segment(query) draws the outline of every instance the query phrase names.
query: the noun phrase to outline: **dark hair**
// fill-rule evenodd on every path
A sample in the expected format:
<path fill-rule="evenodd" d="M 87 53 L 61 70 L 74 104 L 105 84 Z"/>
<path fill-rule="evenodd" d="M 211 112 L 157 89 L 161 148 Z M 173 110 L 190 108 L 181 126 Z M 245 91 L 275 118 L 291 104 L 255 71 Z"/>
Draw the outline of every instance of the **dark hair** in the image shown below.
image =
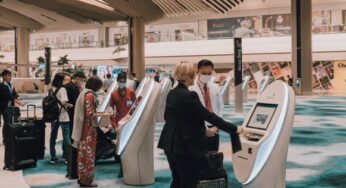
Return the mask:
<path fill-rule="evenodd" d="M 65 76 L 65 74 L 63 73 L 57 73 L 54 78 L 52 82 L 52 86 L 56 87 L 57 88 L 62 87 L 63 85 L 64 80 Z"/>
<path fill-rule="evenodd" d="M 97 69 L 93 69 L 92 72 L 94 77 L 95 76 L 97 75 Z"/>
<path fill-rule="evenodd" d="M 117 77 L 117 81 L 119 81 L 121 79 L 127 79 L 127 77 L 126 72 L 122 72 L 120 73 L 119 73 Z"/>
<path fill-rule="evenodd" d="M 74 79 L 78 77 L 79 78 L 81 78 L 85 79 L 86 77 L 84 73 L 85 72 L 79 71 L 77 72 L 73 75 L 73 77 Z"/>
<path fill-rule="evenodd" d="M 111 74 L 109 73 L 107 73 L 106 77 L 109 78 L 111 78 Z"/>
<path fill-rule="evenodd" d="M 135 73 L 131 73 L 132 76 L 135 77 L 136 77 L 136 74 Z"/>
<path fill-rule="evenodd" d="M 3 76 L 8 75 L 12 74 L 10 73 L 12 72 L 6 69 L 2 72 L 1 76 L 2 75 Z"/>
<path fill-rule="evenodd" d="M 211 67 L 213 69 L 214 68 L 214 64 L 209 60 L 204 59 L 204 60 L 199 61 L 197 67 L 199 69 L 202 67 Z"/>
<path fill-rule="evenodd" d="M 101 80 L 101 79 L 96 76 L 93 76 L 89 78 L 86 83 L 85 88 L 90 89 L 96 92 L 97 91 L 102 88 L 103 84 Z"/>

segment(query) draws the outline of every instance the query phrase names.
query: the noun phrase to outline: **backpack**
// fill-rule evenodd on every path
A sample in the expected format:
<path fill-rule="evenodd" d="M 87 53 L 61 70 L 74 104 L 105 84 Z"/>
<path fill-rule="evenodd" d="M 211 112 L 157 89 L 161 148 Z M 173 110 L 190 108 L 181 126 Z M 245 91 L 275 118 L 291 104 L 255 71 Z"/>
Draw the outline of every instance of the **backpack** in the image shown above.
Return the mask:
<path fill-rule="evenodd" d="M 60 89 L 61 88 L 57 88 L 53 94 L 53 92 L 51 88 L 49 91 L 48 96 L 44 97 L 42 101 L 43 117 L 43 121 L 46 122 L 51 122 L 58 121 L 61 111 L 61 107 L 60 109 L 59 105 L 62 106 L 60 101 L 57 99 L 56 95 Z"/>

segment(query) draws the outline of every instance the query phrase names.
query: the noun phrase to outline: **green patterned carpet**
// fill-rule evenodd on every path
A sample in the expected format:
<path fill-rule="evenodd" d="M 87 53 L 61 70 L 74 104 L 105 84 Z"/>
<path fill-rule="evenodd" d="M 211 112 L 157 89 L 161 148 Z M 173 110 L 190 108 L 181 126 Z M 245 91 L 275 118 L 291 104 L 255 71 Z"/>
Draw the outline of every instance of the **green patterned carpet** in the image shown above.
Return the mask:
<path fill-rule="evenodd" d="M 316 188 L 337 187 L 342 188 L 346 187 L 346 101 L 346 97 L 314 97 L 298 97 L 297 102 L 296 113 L 293 132 L 289 148 L 286 179 L 288 188 L 301 188 L 312 187 Z M 76 181 L 68 180 L 64 178 L 66 170 L 66 165 L 62 161 L 58 164 L 52 165 L 48 163 L 49 156 L 46 152 L 46 159 L 38 162 L 37 168 L 23 170 L 23 174 L 25 181 L 32 187 L 54 187 L 58 188 L 69 187 L 78 187 Z M 116 177 L 120 167 L 111 160 L 98 162 L 96 168 L 95 180 L 99 187 L 131 187 L 123 184 L 122 180 Z M 154 187 L 161 188 L 169 187 L 171 180 L 171 176 L 165 156 L 162 151 L 155 148 L 155 177 L 156 183 L 149 186 L 140 186 L 150 188 Z M 228 173 L 229 179 L 229 187 L 241 187 L 234 176 L 231 160 L 230 142 L 228 134 L 220 133 L 221 139 L 220 150 L 224 152 L 225 156 L 224 165 Z M 234 115 L 232 106 L 226 106 L 224 112 L 224 118 L 238 125 L 242 123 L 244 115 Z M 155 144 L 160 135 L 163 124 L 156 124 Z M 255 101 L 251 100 L 245 107 L 245 111 L 249 110 L 251 106 Z M 57 149 L 62 148 L 58 144 Z"/>

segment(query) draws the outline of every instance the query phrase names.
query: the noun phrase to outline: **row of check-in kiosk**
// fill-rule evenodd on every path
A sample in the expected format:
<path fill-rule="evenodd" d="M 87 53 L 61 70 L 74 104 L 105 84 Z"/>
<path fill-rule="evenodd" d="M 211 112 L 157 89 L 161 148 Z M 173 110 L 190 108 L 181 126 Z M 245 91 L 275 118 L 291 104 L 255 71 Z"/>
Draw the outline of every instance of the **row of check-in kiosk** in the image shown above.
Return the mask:
<path fill-rule="evenodd" d="M 276 81 L 270 84 L 270 79 L 266 76 L 260 84 L 257 100 L 245 118 L 242 126 L 245 132 L 240 135 L 242 150 L 232 154 L 232 161 L 235 175 L 239 182 L 243 183 L 243 187 L 254 188 L 281 188 L 285 187 L 285 178 L 287 154 L 290 137 L 292 130 L 295 107 L 295 95 L 291 87 L 281 81 Z M 159 84 L 152 79 L 145 77 L 136 91 L 137 99 L 127 116 L 119 122 L 120 130 L 118 137 L 116 154 L 120 155 L 123 171 L 124 184 L 135 185 L 146 185 L 155 183 L 154 164 L 154 140 L 155 126 L 156 122 L 164 122 L 164 118 L 165 100 L 169 91 L 172 89 L 172 82 L 167 78 L 163 78 Z M 230 73 L 220 89 L 224 104 L 229 104 L 230 86 L 233 74 Z M 108 105 L 111 94 L 108 92 L 98 111 L 105 111 Z M 244 103 L 247 99 L 247 88 L 250 77 L 245 77 L 243 83 Z M 98 121 L 101 127 L 110 123 L 108 118 L 100 118 Z M 117 87 L 117 83 L 115 81 L 109 90 L 111 91 Z"/>

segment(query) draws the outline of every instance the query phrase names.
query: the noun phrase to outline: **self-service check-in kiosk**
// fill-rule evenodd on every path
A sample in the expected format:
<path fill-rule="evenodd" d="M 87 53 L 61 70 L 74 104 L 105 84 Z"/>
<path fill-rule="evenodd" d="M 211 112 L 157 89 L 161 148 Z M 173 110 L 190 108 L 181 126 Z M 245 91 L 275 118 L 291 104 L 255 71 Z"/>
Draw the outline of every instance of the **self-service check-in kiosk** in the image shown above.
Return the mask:
<path fill-rule="evenodd" d="M 166 77 L 162 79 L 160 83 L 161 87 L 161 90 L 159 102 L 156 114 L 156 121 L 159 122 L 164 122 L 164 115 L 166 100 L 168 94 L 172 87 L 170 86 L 172 86 L 171 82 L 169 78 Z"/>
<path fill-rule="evenodd" d="M 260 95 L 265 89 L 269 84 L 270 82 L 270 78 L 267 74 L 261 81 L 258 89 L 258 95 Z"/>
<path fill-rule="evenodd" d="M 137 99 L 127 115 L 119 123 L 119 134 L 117 148 L 117 154 L 120 155 L 123 172 L 124 180 L 125 183 L 131 185 L 145 185 L 154 183 L 154 138 L 156 110 L 159 100 L 157 100 L 160 95 L 161 89 L 160 85 L 152 79 L 149 79 L 145 85 L 143 85 L 143 89 L 137 98 Z"/>
<path fill-rule="evenodd" d="M 109 109 L 109 102 L 111 98 L 112 93 L 118 86 L 117 81 L 113 81 L 113 82 L 109 88 L 98 109 L 97 108 L 97 112 L 105 112 L 108 107 Z M 100 128 L 101 126 L 101 129 L 106 126 L 111 124 L 110 119 L 110 118 L 106 116 L 102 116 L 97 118 L 97 123 Z"/>
<path fill-rule="evenodd" d="M 220 89 L 220 93 L 222 97 L 223 103 L 225 105 L 229 105 L 230 103 L 230 87 L 231 81 L 233 77 L 233 71 L 231 71 L 228 75 L 226 79 L 222 85 Z"/>
<path fill-rule="evenodd" d="M 295 110 L 295 95 L 291 87 L 281 81 L 276 81 L 269 85 L 258 98 L 256 103 L 243 123 L 244 132 L 240 136 L 242 150 L 233 154 L 233 165 L 236 178 L 242 183 L 244 188 L 285 188 L 286 164 L 288 147 L 292 130 Z"/>
<path fill-rule="evenodd" d="M 140 84 L 136 90 L 136 96 L 139 96 L 143 90 L 144 87 L 150 79 L 147 77 L 145 77 L 141 82 Z"/>
<path fill-rule="evenodd" d="M 248 90 L 249 86 L 250 76 L 245 76 L 243 80 L 242 88 L 243 102 L 246 103 L 248 102 Z"/>

